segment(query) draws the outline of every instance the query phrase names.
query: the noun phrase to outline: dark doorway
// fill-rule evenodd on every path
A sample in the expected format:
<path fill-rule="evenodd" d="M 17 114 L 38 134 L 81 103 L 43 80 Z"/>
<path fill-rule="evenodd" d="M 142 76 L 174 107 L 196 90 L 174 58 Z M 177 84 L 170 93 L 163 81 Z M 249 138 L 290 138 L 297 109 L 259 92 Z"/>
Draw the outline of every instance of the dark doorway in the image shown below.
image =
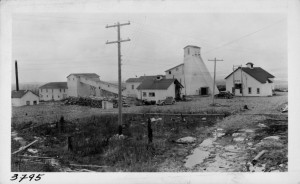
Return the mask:
<path fill-rule="evenodd" d="M 208 87 L 202 87 L 200 91 L 200 95 L 208 95 Z"/>
<path fill-rule="evenodd" d="M 181 86 L 180 85 L 175 83 L 175 98 L 176 100 L 180 99 L 181 90 Z"/>
<path fill-rule="evenodd" d="M 33 101 L 33 104 L 36 105 L 37 105 L 37 101 Z"/>

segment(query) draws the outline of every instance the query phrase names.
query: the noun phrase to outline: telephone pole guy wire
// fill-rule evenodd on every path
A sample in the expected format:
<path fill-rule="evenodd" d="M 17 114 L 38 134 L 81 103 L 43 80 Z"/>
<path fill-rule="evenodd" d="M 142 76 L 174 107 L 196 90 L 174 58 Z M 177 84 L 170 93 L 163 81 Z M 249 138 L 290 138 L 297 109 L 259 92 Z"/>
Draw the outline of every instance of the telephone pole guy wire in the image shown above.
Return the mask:
<path fill-rule="evenodd" d="M 122 95 L 121 72 L 121 42 L 126 42 L 131 40 L 129 38 L 125 40 L 121 40 L 120 32 L 120 28 L 121 26 L 130 25 L 130 22 L 121 24 L 119 22 L 113 25 L 107 25 L 106 28 L 108 28 L 117 27 L 118 35 L 118 39 L 117 41 L 113 41 L 109 42 L 107 40 L 106 44 L 112 44 L 117 43 L 118 45 L 118 107 L 119 111 L 118 116 L 118 125 L 119 123 L 118 132 L 120 136 L 122 133 L 122 99 Z"/>

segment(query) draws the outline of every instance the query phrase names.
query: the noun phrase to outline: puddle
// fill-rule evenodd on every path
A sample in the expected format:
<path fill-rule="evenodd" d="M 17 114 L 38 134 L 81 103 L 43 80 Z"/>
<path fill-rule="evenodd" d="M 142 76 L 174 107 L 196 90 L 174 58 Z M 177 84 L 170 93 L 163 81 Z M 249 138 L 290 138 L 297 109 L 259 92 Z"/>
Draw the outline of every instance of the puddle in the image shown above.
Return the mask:
<path fill-rule="evenodd" d="M 215 139 L 211 138 L 205 140 L 198 146 L 203 147 L 213 147 L 213 143 Z"/>
<path fill-rule="evenodd" d="M 188 156 L 185 164 L 185 167 L 190 168 L 191 168 L 196 165 L 202 163 L 204 159 L 208 157 L 210 153 L 209 151 L 205 151 L 200 149 L 201 148 L 196 148 L 191 155 Z"/>

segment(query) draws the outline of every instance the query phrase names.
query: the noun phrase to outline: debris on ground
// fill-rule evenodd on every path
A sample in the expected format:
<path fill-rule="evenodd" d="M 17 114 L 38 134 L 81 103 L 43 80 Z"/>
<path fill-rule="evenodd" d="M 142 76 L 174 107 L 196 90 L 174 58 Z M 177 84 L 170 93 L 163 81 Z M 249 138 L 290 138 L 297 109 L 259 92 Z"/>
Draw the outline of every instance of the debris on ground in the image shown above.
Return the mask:
<path fill-rule="evenodd" d="M 239 142 L 246 140 L 245 139 L 245 137 L 236 137 L 232 139 L 234 140 L 232 141 Z"/>
<path fill-rule="evenodd" d="M 151 118 L 151 120 L 150 118 L 151 122 L 155 122 L 160 121 L 163 119 L 161 118 Z"/>
<path fill-rule="evenodd" d="M 264 140 L 269 140 L 267 139 L 275 140 L 279 140 L 281 138 L 278 136 L 268 136 L 270 137 L 265 137 Z"/>
<path fill-rule="evenodd" d="M 31 148 L 27 150 L 29 152 L 33 154 L 35 154 L 39 151 L 36 149 L 31 149 Z"/>
<path fill-rule="evenodd" d="M 288 104 L 286 104 L 285 107 L 283 107 L 281 112 L 284 113 L 288 112 Z"/>
<path fill-rule="evenodd" d="M 261 156 L 263 155 L 268 151 L 265 150 L 263 150 L 257 154 L 253 159 L 252 162 L 251 162 L 253 166 L 256 165 L 256 164 Z"/>
<path fill-rule="evenodd" d="M 68 97 L 68 98 L 64 100 L 64 104 L 67 105 L 73 105 L 88 106 L 96 108 L 102 108 L 102 100 L 100 99 L 94 99 L 86 97 Z"/>
<path fill-rule="evenodd" d="M 194 143 L 196 140 L 196 138 L 189 136 L 187 137 L 181 138 L 175 141 L 177 143 L 185 144 Z"/>

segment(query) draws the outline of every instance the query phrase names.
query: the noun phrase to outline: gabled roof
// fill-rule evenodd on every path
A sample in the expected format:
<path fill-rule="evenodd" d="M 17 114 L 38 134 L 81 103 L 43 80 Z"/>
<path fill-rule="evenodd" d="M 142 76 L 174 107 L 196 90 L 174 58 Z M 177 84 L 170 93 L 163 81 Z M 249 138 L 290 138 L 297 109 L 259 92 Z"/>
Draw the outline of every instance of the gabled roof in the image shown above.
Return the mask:
<path fill-rule="evenodd" d="M 126 80 L 126 83 L 133 82 L 141 82 L 148 79 L 155 79 L 158 75 L 154 75 L 155 76 L 141 76 L 138 78 L 130 78 Z M 159 75 L 159 76 L 163 76 L 161 75 Z M 164 75 L 163 77 L 165 77 Z"/>
<path fill-rule="evenodd" d="M 269 78 L 273 78 L 275 77 L 263 69 L 259 67 L 247 68 L 249 67 L 242 67 L 242 71 L 243 71 L 248 74 L 261 83 L 266 83 L 266 81 L 269 81 Z M 228 75 L 225 79 L 226 79 L 239 69 L 241 68 L 237 68 L 235 71 Z"/>
<path fill-rule="evenodd" d="M 165 71 L 166 72 L 173 69 L 182 65 L 184 65 L 184 63 L 180 64 Z"/>
<path fill-rule="evenodd" d="M 71 74 L 67 76 L 67 78 L 71 75 L 73 75 L 79 77 L 95 78 L 99 78 L 100 76 L 94 73 L 71 73 Z"/>
<path fill-rule="evenodd" d="M 43 89 L 65 89 L 69 88 L 67 86 L 67 82 L 52 82 L 48 83 L 38 88 Z"/>
<path fill-rule="evenodd" d="M 11 92 L 11 98 L 22 98 L 26 93 L 30 92 L 35 95 L 37 96 L 39 95 L 37 95 L 31 91 L 29 90 L 23 90 L 15 91 L 15 90 Z"/>
<path fill-rule="evenodd" d="M 184 50 L 187 46 L 188 47 L 201 48 L 201 47 L 196 46 L 192 45 L 188 45 L 184 47 Z"/>
<path fill-rule="evenodd" d="M 170 85 L 174 83 L 178 84 L 182 87 L 183 87 L 178 81 L 177 79 L 163 79 L 159 80 L 153 79 L 146 79 L 148 80 L 144 80 L 137 88 L 139 90 L 164 90 L 168 89 Z"/>

